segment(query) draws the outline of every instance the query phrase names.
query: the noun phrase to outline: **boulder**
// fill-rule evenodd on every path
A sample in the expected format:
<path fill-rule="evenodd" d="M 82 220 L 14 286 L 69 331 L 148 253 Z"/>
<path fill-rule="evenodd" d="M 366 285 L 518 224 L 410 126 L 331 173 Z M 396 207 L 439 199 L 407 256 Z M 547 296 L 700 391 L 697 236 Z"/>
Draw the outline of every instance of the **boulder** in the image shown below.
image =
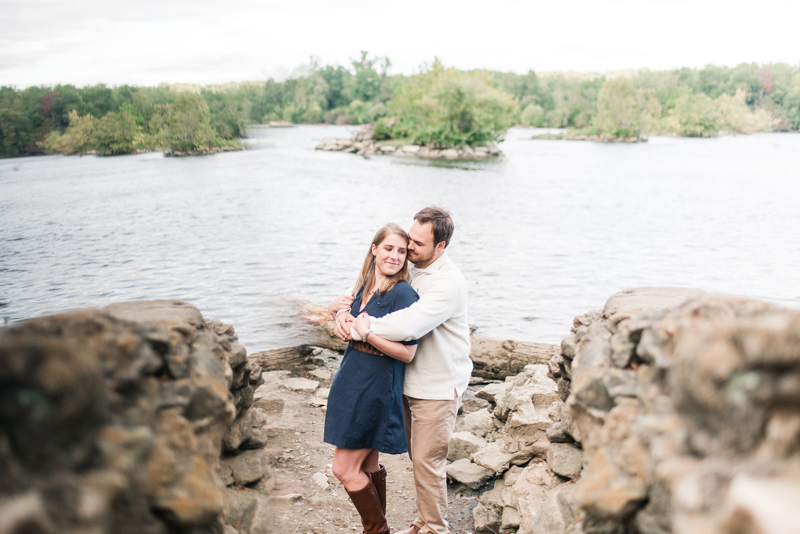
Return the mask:
<path fill-rule="evenodd" d="M 481 399 L 488 401 L 489 403 L 496 404 L 497 400 L 496 399 L 505 395 L 509 388 L 513 386 L 513 382 L 499 382 L 487 385 L 477 392 L 475 396 Z"/>
<path fill-rule="evenodd" d="M 576 478 L 580 475 L 582 464 L 582 451 L 576 447 L 570 444 L 558 443 L 551 444 L 547 453 L 547 461 L 548 465 L 553 472 L 563 477 L 572 479 Z"/>
<path fill-rule="evenodd" d="M 468 414 L 457 424 L 456 429 L 459 432 L 471 432 L 476 435 L 482 437 L 495 429 L 495 424 L 494 419 L 487 409 L 482 409 L 475 412 Z"/>
<path fill-rule="evenodd" d="M 449 444 L 447 460 L 451 462 L 470 457 L 470 455 L 478 450 L 487 444 L 486 440 L 469 432 L 457 432 L 452 434 Z"/>
<path fill-rule="evenodd" d="M 545 464 L 541 462 L 529 464 L 520 474 L 512 488 L 512 504 L 518 511 L 520 515 L 520 530 L 525 529 L 530 533 L 537 513 L 545 499 L 552 480 Z"/>
<path fill-rule="evenodd" d="M 525 518 L 521 520 L 519 534 L 567 534 L 572 532 L 572 528 L 576 523 L 576 514 L 564 494 L 567 486 L 560 486 L 549 493 L 536 514 Z"/>
<path fill-rule="evenodd" d="M 495 476 L 495 472 L 473 463 L 466 459 L 462 459 L 452 463 L 447 466 L 447 476 L 451 479 L 461 483 L 475 490 L 480 488 L 488 483 Z"/>
<path fill-rule="evenodd" d="M 514 455 L 503 451 L 503 446 L 502 442 L 492 442 L 483 447 L 479 450 L 471 455 L 470 459 L 476 464 L 497 473 L 503 473 L 508 469 L 515 457 Z"/>
<path fill-rule="evenodd" d="M 230 469 L 235 483 L 242 485 L 250 484 L 259 480 L 265 476 L 269 471 L 269 458 L 264 450 L 258 449 L 244 451 L 232 457 L 224 457 L 221 461 L 222 464 Z"/>
<path fill-rule="evenodd" d="M 473 511 L 473 518 L 475 530 L 477 532 L 490 532 L 495 533 L 500 530 L 502 519 L 502 510 L 495 507 L 489 506 L 479 503 Z"/>
<path fill-rule="evenodd" d="M 239 415 L 223 438 L 223 451 L 228 452 L 236 450 L 245 442 L 249 440 L 253 435 L 253 427 L 254 419 L 252 410 L 248 409 L 243 413 Z"/>

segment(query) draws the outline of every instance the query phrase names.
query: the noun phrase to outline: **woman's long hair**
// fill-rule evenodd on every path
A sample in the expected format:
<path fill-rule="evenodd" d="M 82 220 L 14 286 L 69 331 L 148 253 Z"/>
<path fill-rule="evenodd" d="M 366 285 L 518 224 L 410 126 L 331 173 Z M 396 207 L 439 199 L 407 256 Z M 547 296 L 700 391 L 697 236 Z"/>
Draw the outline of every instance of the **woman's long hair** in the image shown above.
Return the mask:
<path fill-rule="evenodd" d="M 356 297 L 361 291 L 371 287 L 375 282 L 376 277 L 375 272 L 375 259 L 372 253 L 372 245 L 379 247 L 382 242 L 391 234 L 397 235 L 403 238 L 408 242 L 409 238 L 408 234 L 399 225 L 392 223 L 388 223 L 375 234 L 370 247 L 367 253 L 359 276 L 353 291 L 353 296 Z M 397 273 L 390 277 L 386 277 L 378 289 L 379 294 L 384 294 L 391 289 L 400 281 L 408 279 L 408 262 L 407 255 L 401 268 Z"/>

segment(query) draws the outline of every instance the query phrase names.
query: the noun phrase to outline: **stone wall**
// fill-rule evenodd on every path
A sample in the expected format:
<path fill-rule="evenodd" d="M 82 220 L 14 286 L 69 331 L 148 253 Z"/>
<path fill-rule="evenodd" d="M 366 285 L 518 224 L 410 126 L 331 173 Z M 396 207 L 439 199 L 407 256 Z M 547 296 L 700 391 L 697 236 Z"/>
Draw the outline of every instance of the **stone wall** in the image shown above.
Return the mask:
<path fill-rule="evenodd" d="M 489 402 L 489 406 L 464 416 L 451 441 L 449 478 L 474 488 L 492 488 L 482 494 L 473 515 L 478 533 L 517 529 L 518 534 L 792 534 L 800 532 L 800 344 L 800 313 L 762 302 L 686 289 L 645 288 L 621 292 L 611 297 L 604 307 L 575 318 L 572 330 L 547 366 L 529 365 L 522 374 L 486 386 L 475 395 Z"/>
<path fill-rule="evenodd" d="M 232 327 L 215 320 L 206 321 L 193 305 L 171 301 L 140 301 L 43 317 L 0 329 L 0 532 L 118 533 L 221 532 L 232 529 L 223 520 L 243 508 L 234 506 L 225 482 L 236 484 L 235 463 L 264 445 L 264 439 L 253 430 L 253 392 L 260 380 L 260 370 L 251 369 Z M 266 474 L 268 463 L 262 454 L 255 471 Z"/>
<path fill-rule="evenodd" d="M 573 487 L 573 504 L 580 510 L 581 520 L 574 525 L 540 532 L 633 533 L 771 534 L 800 532 L 800 371 L 800 313 L 762 302 L 681 289 L 645 288 L 617 293 L 600 309 L 576 318 L 571 334 L 562 342 L 562 352 L 551 360 L 550 369 L 577 433 L 570 433 L 582 446 L 583 470 Z"/>

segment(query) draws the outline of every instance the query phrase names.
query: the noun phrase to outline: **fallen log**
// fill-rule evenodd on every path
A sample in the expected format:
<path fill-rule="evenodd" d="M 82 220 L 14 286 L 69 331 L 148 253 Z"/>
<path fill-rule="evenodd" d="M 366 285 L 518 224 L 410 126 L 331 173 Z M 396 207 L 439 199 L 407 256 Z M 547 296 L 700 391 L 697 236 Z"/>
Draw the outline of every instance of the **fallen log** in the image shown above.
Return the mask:
<path fill-rule="evenodd" d="M 307 302 L 301 302 L 298 320 L 301 325 L 301 345 L 253 353 L 247 358 L 258 364 L 264 371 L 289 370 L 306 362 L 312 351 L 310 347 L 320 347 L 343 352 L 347 344 L 334 335 L 334 323 L 326 307 Z M 472 334 L 470 357 L 474 363 L 473 376 L 489 379 L 501 380 L 521 372 L 526 364 L 546 364 L 553 354 L 560 348 L 556 345 L 496 339 Z"/>

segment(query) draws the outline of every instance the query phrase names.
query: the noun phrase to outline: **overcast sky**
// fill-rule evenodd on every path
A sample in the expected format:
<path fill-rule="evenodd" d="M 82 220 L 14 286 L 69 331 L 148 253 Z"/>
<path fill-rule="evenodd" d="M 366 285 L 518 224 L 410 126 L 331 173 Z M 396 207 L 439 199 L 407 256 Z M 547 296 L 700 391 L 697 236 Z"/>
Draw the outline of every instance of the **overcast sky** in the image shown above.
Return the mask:
<path fill-rule="evenodd" d="M 91 0 L 0 0 L 0 85 L 26 86 L 41 84 L 69 83 L 83 85 L 96 83 L 150 85 L 181 82 L 203 84 L 285 77 L 292 69 L 316 56 L 322 64 L 347 64 L 363 50 L 390 57 L 393 73 L 409 73 L 438 56 L 447 65 L 463 69 L 482 68 L 517 72 L 558 70 L 603 71 L 630 68 L 664 69 L 684 66 L 731 65 L 751 61 L 800 63 L 800 0 L 723 1 L 535 0 L 454 1 L 418 0 L 391 2 L 352 0 L 325 1 L 317 0 L 238 0 L 234 2 L 195 0 L 142 0 L 122 2 Z"/>

